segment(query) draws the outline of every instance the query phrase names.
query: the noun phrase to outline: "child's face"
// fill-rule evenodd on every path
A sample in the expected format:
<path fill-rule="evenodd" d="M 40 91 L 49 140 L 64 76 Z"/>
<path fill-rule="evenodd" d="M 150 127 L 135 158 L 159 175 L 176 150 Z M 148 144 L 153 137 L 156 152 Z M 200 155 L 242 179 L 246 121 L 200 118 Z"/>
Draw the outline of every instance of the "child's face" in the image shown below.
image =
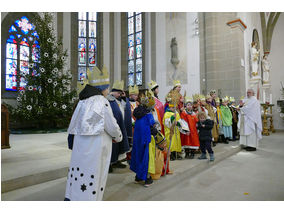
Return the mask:
<path fill-rule="evenodd" d="M 191 103 L 187 103 L 186 108 L 186 109 L 190 111 L 192 108 L 192 107 Z"/>
<path fill-rule="evenodd" d="M 227 106 L 228 102 L 226 101 L 224 101 L 223 104 L 225 106 Z"/>
<path fill-rule="evenodd" d="M 202 123 L 203 122 L 207 119 L 203 116 L 200 116 L 199 119 Z"/>
<path fill-rule="evenodd" d="M 175 108 L 173 107 L 169 107 L 170 111 L 174 112 L 175 110 Z"/>

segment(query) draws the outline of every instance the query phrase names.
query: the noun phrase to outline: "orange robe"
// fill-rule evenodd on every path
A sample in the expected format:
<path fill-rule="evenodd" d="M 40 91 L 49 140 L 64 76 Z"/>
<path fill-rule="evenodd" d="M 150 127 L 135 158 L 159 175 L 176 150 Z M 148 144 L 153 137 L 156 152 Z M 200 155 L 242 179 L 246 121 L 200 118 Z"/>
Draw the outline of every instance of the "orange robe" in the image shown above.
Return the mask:
<path fill-rule="evenodd" d="M 186 148 L 195 149 L 199 149 L 200 144 L 199 141 L 198 130 L 197 132 L 196 124 L 198 121 L 198 119 L 196 115 L 194 114 L 189 114 L 185 111 L 184 110 L 181 114 L 181 118 L 187 122 L 189 127 L 190 133 L 189 135 L 181 134 L 181 143 L 182 147 Z"/>

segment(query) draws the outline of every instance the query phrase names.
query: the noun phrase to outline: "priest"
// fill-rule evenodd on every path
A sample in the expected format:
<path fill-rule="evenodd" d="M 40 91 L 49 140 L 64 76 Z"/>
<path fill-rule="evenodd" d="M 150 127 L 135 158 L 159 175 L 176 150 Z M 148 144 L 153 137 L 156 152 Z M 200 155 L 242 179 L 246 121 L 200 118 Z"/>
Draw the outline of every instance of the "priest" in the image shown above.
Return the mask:
<path fill-rule="evenodd" d="M 240 101 L 239 116 L 239 120 L 238 127 L 240 130 L 240 144 L 245 146 L 246 151 L 255 151 L 258 146 L 258 142 L 262 137 L 261 132 L 262 134 L 262 129 L 261 110 L 259 101 L 258 101 L 254 95 L 254 90 L 252 89 L 248 89 L 247 92 L 247 98 L 246 98 L 242 101 Z"/>

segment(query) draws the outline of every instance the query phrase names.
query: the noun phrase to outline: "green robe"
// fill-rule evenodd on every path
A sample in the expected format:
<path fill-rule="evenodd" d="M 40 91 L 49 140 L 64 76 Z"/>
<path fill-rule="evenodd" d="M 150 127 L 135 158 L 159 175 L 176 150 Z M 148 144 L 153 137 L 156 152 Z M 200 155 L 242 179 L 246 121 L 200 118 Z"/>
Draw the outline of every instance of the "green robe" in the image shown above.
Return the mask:
<path fill-rule="evenodd" d="M 232 114 L 230 108 L 227 106 L 223 106 L 223 104 L 220 108 L 222 117 L 222 125 L 225 126 L 231 126 L 232 124 Z"/>

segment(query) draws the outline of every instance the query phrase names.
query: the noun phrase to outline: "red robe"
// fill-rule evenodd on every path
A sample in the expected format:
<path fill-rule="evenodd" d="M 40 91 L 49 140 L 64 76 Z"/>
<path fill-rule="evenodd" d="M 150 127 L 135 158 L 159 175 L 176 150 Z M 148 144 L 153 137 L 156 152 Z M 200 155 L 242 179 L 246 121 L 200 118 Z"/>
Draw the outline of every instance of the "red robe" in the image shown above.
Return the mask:
<path fill-rule="evenodd" d="M 194 114 L 189 114 L 185 111 L 184 110 L 181 114 L 181 118 L 185 120 L 188 124 L 190 130 L 190 134 L 189 135 L 181 134 L 181 145 L 186 148 L 194 149 L 198 149 L 200 145 L 199 140 L 198 132 L 196 126 L 197 121 L 198 123 L 198 119 L 196 115 Z"/>

